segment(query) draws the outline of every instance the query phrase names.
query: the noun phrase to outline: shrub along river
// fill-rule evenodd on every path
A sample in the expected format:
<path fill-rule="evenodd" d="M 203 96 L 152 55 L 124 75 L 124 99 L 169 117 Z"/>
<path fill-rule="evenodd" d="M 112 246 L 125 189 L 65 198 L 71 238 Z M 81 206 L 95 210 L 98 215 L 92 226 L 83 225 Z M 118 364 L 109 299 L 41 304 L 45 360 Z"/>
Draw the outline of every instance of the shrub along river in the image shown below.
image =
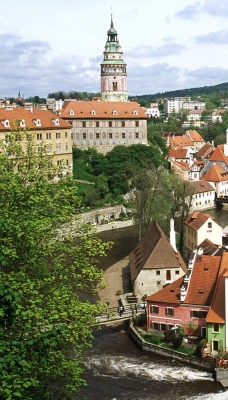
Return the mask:
<path fill-rule="evenodd" d="M 198 370 L 169 359 L 163 358 L 141 350 L 136 345 L 132 340 L 126 331 L 112 328 L 103 328 L 99 331 L 94 332 L 93 348 L 85 351 L 83 358 L 83 362 L 85 369 L 85 377 L 89 385 L 82 390 L 81 397 L 85 396 L 89 400 L 199 400 L 228 400 L 228 391 L 222 389 L 221 385 L 215 382 L 212 374 L 207 372 Z M 133 248 L 137 241 L 137 235 L 134 226 L 113 231 L 103 232 L 101 236 L 105 240 L 112 240 L 114 244 L 113 248 L 108 257 L 103 260 L 103 268 L 105 269 L 127 255 Z M 228 208 L 225 208 L 221 211 L 212 210 L 210 213 L 215 216 L 218 223 L 224 227 L 228 224 Z"/>

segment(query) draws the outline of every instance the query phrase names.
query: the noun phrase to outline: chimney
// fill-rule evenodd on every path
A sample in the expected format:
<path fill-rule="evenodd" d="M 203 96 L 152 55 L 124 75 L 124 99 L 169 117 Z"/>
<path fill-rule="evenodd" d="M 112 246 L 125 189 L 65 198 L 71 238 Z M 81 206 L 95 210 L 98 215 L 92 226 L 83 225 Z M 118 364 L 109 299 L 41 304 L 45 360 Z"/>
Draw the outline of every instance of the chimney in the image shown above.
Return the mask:
<path fill-rule="evenodd" d="M 170 221 L 170 243 L 173 248 L 175 252 L 177 252 L 176 243 L 176 233 L 174 229 L 174 221 L 173 217 Z"/>

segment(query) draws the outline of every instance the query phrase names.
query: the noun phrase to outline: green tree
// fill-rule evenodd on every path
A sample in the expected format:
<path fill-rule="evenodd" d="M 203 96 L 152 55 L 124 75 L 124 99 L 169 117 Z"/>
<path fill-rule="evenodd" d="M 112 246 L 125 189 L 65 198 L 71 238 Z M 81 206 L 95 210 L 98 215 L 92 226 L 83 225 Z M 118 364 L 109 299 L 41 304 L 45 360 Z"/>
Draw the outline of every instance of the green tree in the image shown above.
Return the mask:
<path fill-rule="evenodd" d="M 51 161 L 44 148 L 38 153 L 32 143 L 32 138 L 28 132 L 20 133 L 22 140 L 25 133 L 27 140 L 24 151 L 17 132 L 12 132 L 7 140 L 0 143 L 0 220 L 1 224 L 0 241 L 0 398 L 4 400 L 23 399 L 27 400 L 40 399 L 76 399 L 83 381 L 81 375 L 80 355 L 84 347 L 90 345 L 92 336 L 91 332 L 99 307 L 97 303 L 92 304 L 84 299 L 95 292 L 96 286 L 101 282 L 102 273 L 97 267 L 98 256 L 103 255 L 108 247 L 100 241 L 88 226 L 76 222 L 70 231 L 64 228 L 63 224 L 70 223 L 75 215 L 80 204 L 75 181 L 68 176 L 57 182 L 53 179 L 60 171 L 51 165 Z"/>

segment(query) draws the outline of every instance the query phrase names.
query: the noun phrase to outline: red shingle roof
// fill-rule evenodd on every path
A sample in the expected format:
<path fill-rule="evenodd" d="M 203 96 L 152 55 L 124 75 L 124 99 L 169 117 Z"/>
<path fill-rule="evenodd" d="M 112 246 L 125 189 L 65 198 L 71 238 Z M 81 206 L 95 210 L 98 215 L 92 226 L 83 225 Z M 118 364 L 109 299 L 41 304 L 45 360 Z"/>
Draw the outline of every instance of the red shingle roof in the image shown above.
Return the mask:
<path fill-rule="evenodd" d="M 209 158 L 210 161 L 223 161 L 228 167 L 228 156 L 225 156 L 224 151 L 224 144 L 220 145 L 218 145 L 212 154 Z"/>
<path fill-rule="evenodd" d="M 65 119 L 95 119 L 95 120 L 100 118 L 104 119 L 147 119 L 148 117 L 145 113 L 146 109 L 142 107 L 141 108 L 137 102 L 129 102 L 131 101 L 123 102 L 115 102 L 93 101 L 68 101 L 64 106 L 63 112 L 61 113 L 61 117 Z"/>
<path fill-rule="evenodd" d="M 219 276 L 216 287 L 211 307 L 208 313 L 206 320 L 207 323 L 224 323 L 225 321 L 225 279 L 228 275 L 228 254 L 227 252 L 223 252 L 223 254 L 220 268 L 219 272 Z"/>
<path fill-rule="evenodd" d="M 192 181 L 191 183 L 194 187 L 195 189 L 194 194 L 196 194 L 208 192 L 215 191 L 214 187 L 208 182 L 206 180 L 202 179 L 198 181 Z"/>
<path fill-rule="evenodd" d="M 185 221 L 185 224 L 190 227 L 194 230 L 196 230 L 196 231 L 203 226 L 208 219 L 214 220 L 216 219 L 212 216 L 208 214 L 197 212 L 193 212 L 193 213 L 189 215 Z"/>
<path fill-rule="evenodd" d="M 47 129 L 66 128 L 71 128 L 71 124 L 58 116 L 52 112 L 48 110 L 43 110 L 33 109 L 32 111 L 25 109 L 22 107 L 14 108 L 9 110 L 1 109 L 0 107 L 0 131 L 4 131 L 14 129 L 17 125 L 16 121 L 24 119 L 25 126 L 31 130 Z M 7 119 L 9 122 L 9 126 L 5 127 L 4 123 Z M 36 124 L 36 120 L 40 120 L 40 125 Z"/>
<path fill-rule="evenodd" d="M 214 164 L 216 165 L 212 165 L 203 176 L 203 179 L 207 181 L 215 182 L 219 182 L 228 180 L 228 172 L 219 164 Z"/>

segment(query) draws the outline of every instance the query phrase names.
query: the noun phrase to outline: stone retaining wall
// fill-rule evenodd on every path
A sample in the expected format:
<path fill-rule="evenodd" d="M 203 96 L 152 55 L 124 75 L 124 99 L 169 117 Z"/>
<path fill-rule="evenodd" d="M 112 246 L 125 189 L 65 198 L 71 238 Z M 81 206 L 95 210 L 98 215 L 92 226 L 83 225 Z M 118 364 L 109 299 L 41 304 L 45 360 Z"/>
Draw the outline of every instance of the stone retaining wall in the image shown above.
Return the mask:
<path fill-rule="evenodd" d="M 165 357 L 176 360 L 195 367 L 199 369 L 205 370 L 210 372 L 214 372 L 214 366 L 211 364 L 202 361 L 185 354 L 182 354 L 173 350 L 168 349 L 164 349 L 159 346 L 146 342 L 134 327 L 132 322 L 131 324 L 130 322 L 130 333 L 135 342 L 137 343 L 142 350 L 149 351 L 153 353 L 158 354 Z"/>

